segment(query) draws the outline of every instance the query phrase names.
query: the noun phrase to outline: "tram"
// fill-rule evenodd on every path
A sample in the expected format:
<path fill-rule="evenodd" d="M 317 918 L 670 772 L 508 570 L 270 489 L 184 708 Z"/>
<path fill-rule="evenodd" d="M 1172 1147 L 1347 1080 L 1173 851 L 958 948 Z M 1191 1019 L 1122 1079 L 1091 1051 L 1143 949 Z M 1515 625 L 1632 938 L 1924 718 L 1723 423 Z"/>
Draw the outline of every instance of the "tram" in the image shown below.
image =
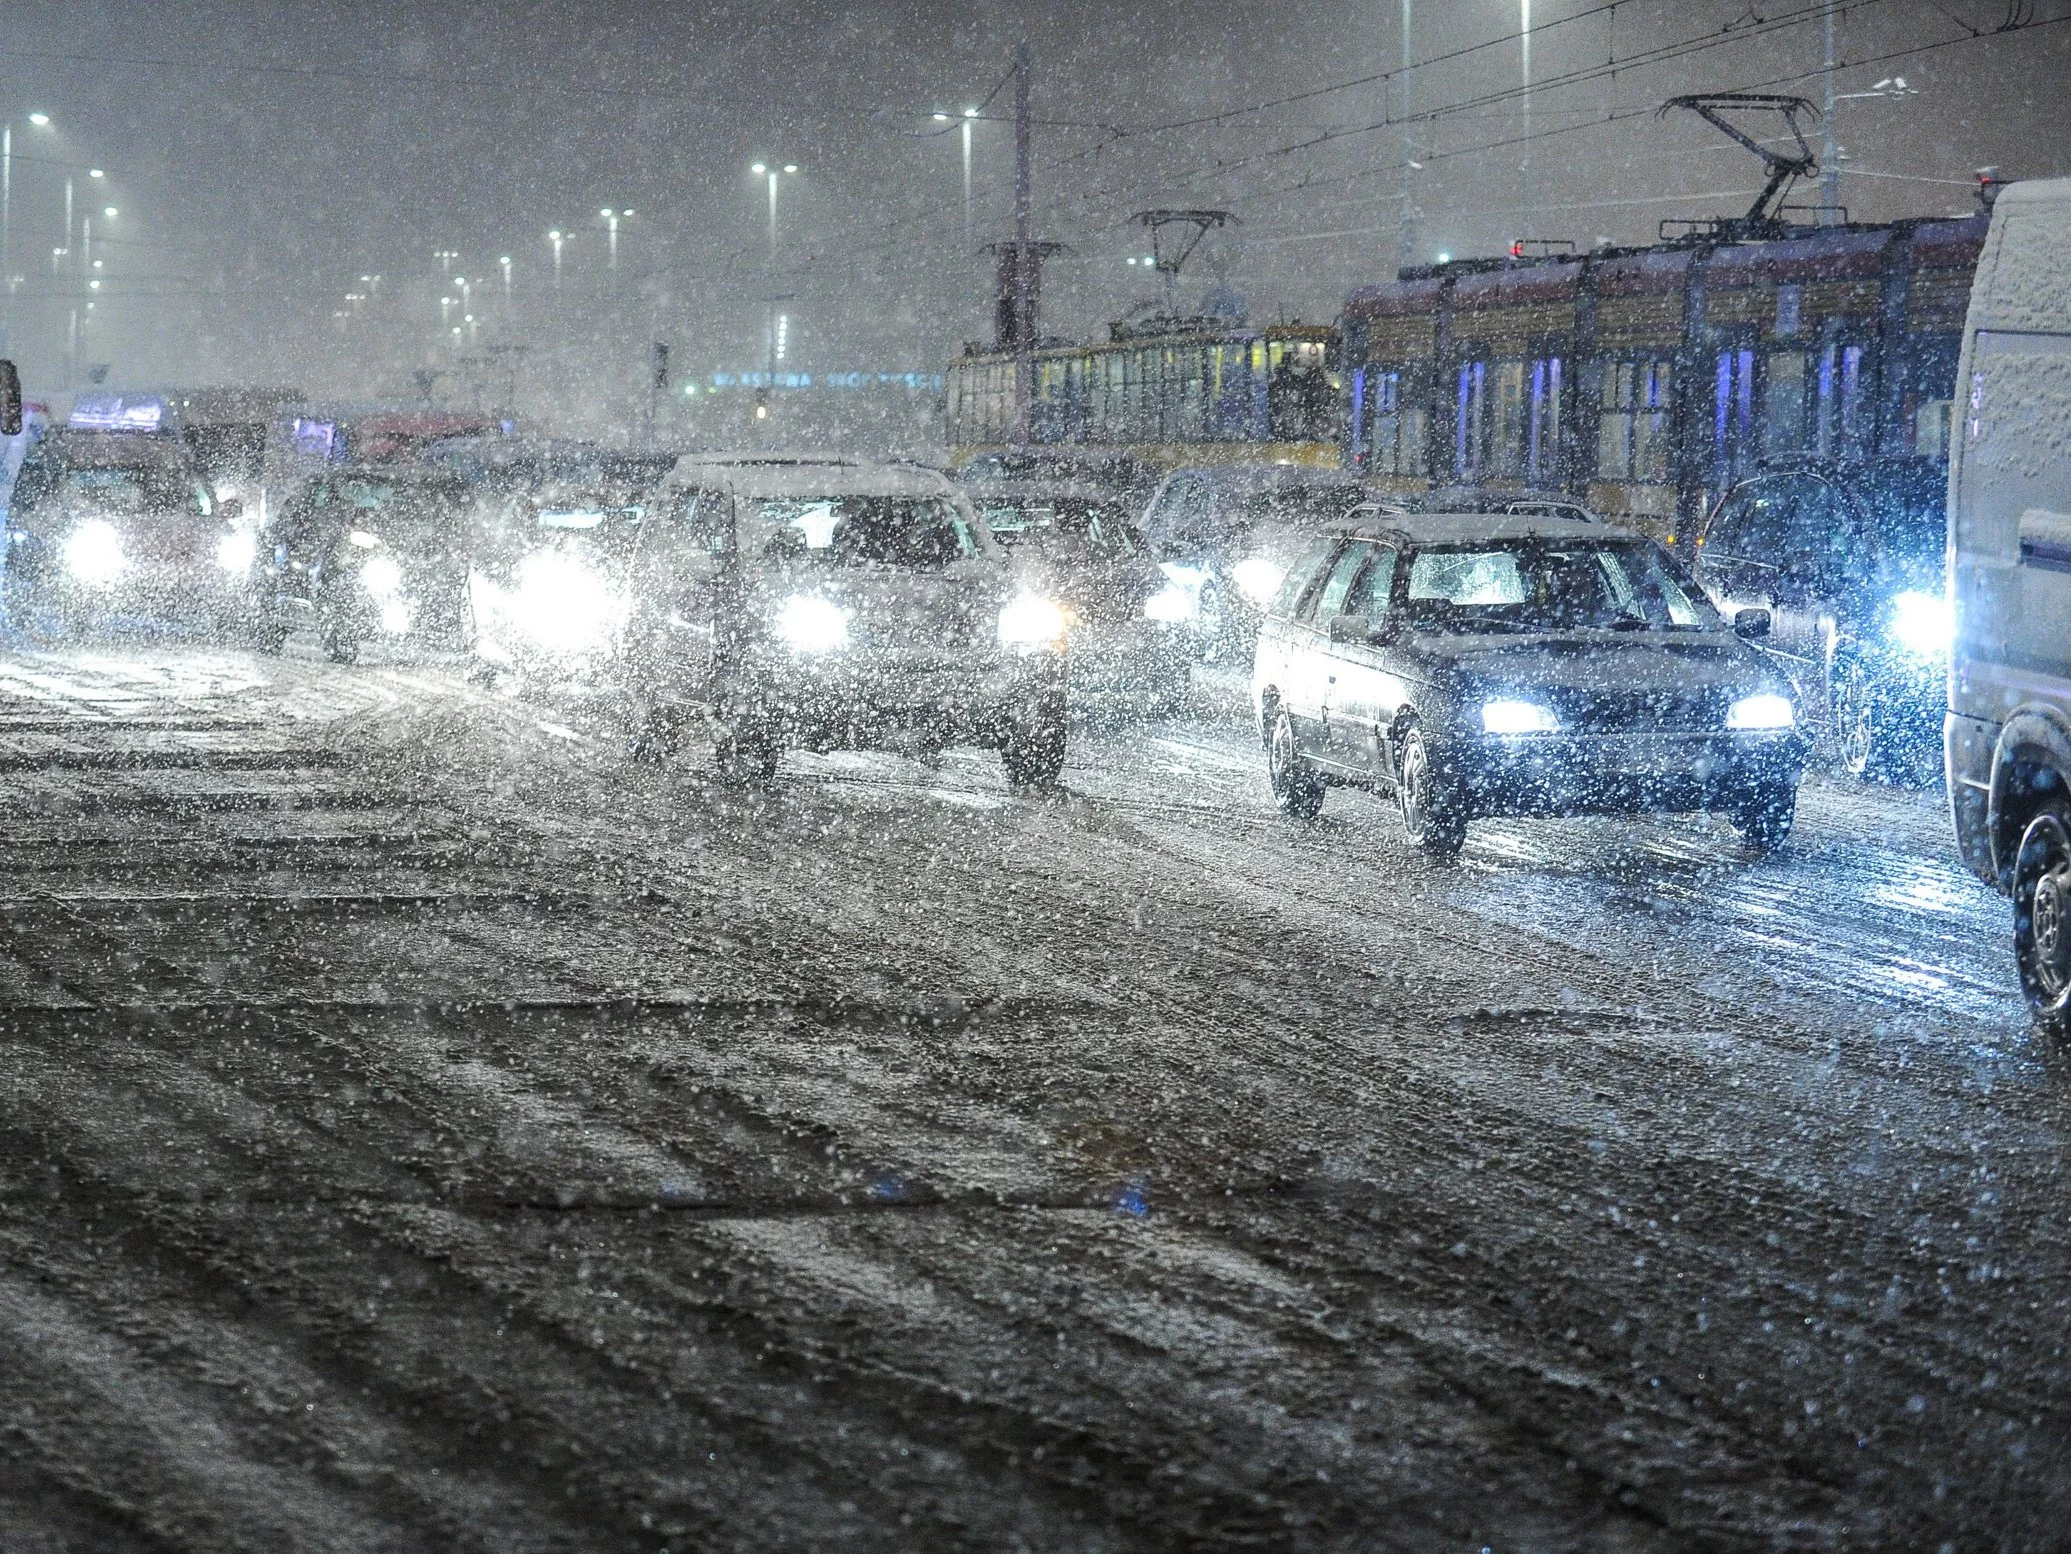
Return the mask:
<path fill-rule="evenodd" d="M 1029 441 L 1041 445 L 1084 445 L 1131 455 L 1156 469 L 1238 462 L 1275 462 L 1335 466 L 1344 459 L 1343 390 L 1338 368 L 1338 332 L 1333 326 L 1300 324 L 1253 326 L 1218 318 L 1159 318 L 1111 325 L 1107 341 L 1082 345 L 1046 343 L 1034 350 Z M 948 366 L 945 406 L 948 438 L 957 462 L 1014 445 L 1017 359 L 1012 351 L 971 346 Z"/>
<path fill-rule="evenodd" d="M 1704 230 L 1647 247 L 1467 260 L 1402 269 L 1396 280 L 1352 293 L 1341 316 L 1344 458 L 1382 493 L 1408 494 L 1444 485 L 1566 491 L 1609 518 L 1669 540 L 1687 532 L 1723 491 L 1767 461 L 1812 456 L 1847 463 L 1913 455 L 1946 457 L 1964 310 L 1989 218 L 1985 215 L 1795 229 L 1758 239 Z"/>

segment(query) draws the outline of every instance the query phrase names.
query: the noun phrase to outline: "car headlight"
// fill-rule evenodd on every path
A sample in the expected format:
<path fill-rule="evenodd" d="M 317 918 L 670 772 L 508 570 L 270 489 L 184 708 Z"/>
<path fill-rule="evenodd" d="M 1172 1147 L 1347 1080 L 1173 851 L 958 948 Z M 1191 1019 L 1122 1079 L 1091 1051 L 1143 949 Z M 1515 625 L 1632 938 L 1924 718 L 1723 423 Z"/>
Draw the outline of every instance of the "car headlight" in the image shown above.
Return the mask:
<path fill-rule="evenodd" d="M 527 555 L 518 566 L 512 592 L 484 590 L 484 598 L 492 613 L 507 621 L 534 644 L 551 652 L 575 653 L 603 646 L 624 616 L 624 600 L 597 571 L 576 556 L 557 550 L 540 550 Z"/>
<path fill-rule="evenodd" d="M 1541 705 L 1522 700 L 1498 698 L 1485 702 L 1480 712 L 1483 732 L 1493 735 L 1517 735 L 1558 731 L 1559 723 L 1553 711 Z"/>
<path fill-rule="evenodd" d="M 225 571 L 234 575 L 248 573 L 256 561 L 258 546 L 256 534 L 251 529 L 240 528 L 229 531 L 219 538 L 215 553 L 216 562 Z"/>
<path fill-rule="evenodd" d="M 388 597 L 400 593 L 403 580 L 400 567 L 393 557 L 384 554 L 371 557 L 361 565 L 358 576 L 369 593 L 377 597 Z"/>
<path fill-rule="evenodd" d="M 836 652 L 848 647 L 850 612 L 818 595 L 802 594 L 787 598 L 776 612 L 775 625 L 778 636 L 794 651 L 809 654 Z"/>
<path fill-rule="evenodd" d="M 89 519 L 79 524 L 63 542 L 62 553 L 67 571 L 79 583 L 98 586 L 112 583 L 124 570 L 126 562 L 122 537 L 113 524 L 101 519 Z"/>
<path fill-rule="evenodd" d="M 1142 612 L 1147 620 L 1169 623 L 1182 623 L 1192 620 L 1198 612 L 1198 595 L 1177 584 L 1169 583 L 1145 600 Z"/>
<path fill-rule="evenodd" d="M 1736 699 L 1729 707 L 1726 720 L 1727 729 L 1735 731 L 1778 731 L 1793 728 L 1795 720 L 1795 710 L 1789 698 L 1775 693 L 1760 693 Z"/>
<path fill-rule="evenodd" d="M 1892 644 L 1913 656 L 1930 660 L 1946 658 L 1953 644 L 1954 626 L 1953 607 L 1946 596 L 1919 590 L 1906 590 L 1893 599 L 1887 635 Z"/>
<path fill-rule="evenodd" d="M 1263 606 L 1276 594 L 1285 576 L 1285 568 L 1263 557 L 1251 557 L 1237 563 L 1231 570 L 1231 577 L 1240 592 L 1255 604 Z"/>
<path fill-rule="evenodd" d="M 1033 646 L 1060 641 L 1065 634 L 1068 622 L 1064 611 L 1054 601 L 1035 595 L 1021 595 L 1002 608 L 998 623 L 998 639 L 1003 644 L 1013 646 Z"/>

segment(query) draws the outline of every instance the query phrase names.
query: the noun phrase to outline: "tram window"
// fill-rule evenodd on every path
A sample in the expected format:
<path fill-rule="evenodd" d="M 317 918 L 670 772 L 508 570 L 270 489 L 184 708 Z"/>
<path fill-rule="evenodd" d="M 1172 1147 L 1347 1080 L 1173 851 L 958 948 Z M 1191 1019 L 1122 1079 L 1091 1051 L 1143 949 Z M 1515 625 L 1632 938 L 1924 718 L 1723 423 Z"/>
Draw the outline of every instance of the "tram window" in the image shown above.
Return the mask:
<path fill-rule="evenodd" d="M 1864 456 L 1872 421 L 1866 401 L 1868 375 L 1865 346 L 1829 344 L 1815 360 L 1817 394 L 1816 451 L 1823 457 L 1847 459 Z"/>
<path fill-rule="evenodd" d="M 1426 415 L 1422 408 L 1403 405 L 1403 372 L 1392 369 L 1368 373 L 1368 393 L 1371 409 L 1369 427 L 1369 467 L 1374 473 L 1419 476 L 1425 474 Z"/>
<path fill-rule="evenodd" d="M 1669 412 L 1672 363 L 1664 359 L 1611 362 L 1604 369 L 1599 430 L 1598 475 L 1602 479 L 1664 485 L 1669 479 Z"/>
<path fill-rule="evenodd" d="M 1773 456 L 1802 450 L 1806 445 L 1806 354 L 1801 351 L 1770 352 L 1764 359 L 1765 381 L 1763 396 L 1763 439 L 1765 452 Z"/>

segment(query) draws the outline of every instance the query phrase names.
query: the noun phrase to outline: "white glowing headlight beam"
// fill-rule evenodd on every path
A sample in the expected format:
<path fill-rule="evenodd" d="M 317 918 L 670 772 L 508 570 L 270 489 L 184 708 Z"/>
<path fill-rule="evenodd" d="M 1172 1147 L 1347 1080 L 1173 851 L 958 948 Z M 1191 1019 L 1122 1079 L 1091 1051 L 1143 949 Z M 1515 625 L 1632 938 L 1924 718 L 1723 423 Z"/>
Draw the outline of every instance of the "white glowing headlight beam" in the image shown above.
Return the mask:
<path fill-rule="evenodd" d="M 1285 568 L 1263 557 L 1251 557 L 1236 563 L 1231 572 L 1232 579 L 1240 592 L 1255 604 L 1262 606 L 1271 600 L 1280 587 L 1285 575 Z"/>
<path fill-rule="evenodd" d="M 1555 732 L 1559 726 L 1557 717 L 1549 708 L 1528 701 L 1499 698 L 1486 702 L 1481 709 L 1482 728 L 1485 733 L 1495 735 L 1516 735 Z"/>
<path fill-rule="evenodd" d="M 1794 726 L 1795 712 L 1791 701 L 1783 695 L 1772 693 L 1761 693 L 1737 699 L 1729 707 L 1726 720 L 1727 728 L 1732 731 L 1751 732 L 1788 730 Z"/>
<path fill-rule="evenodd" d="M 249 572 L 256 560 L 258 549 L 257 536 L 252 530 L 239 528 L 228 532 L 219 538 L 215 551 L 215 558 L 220 568 L 230 574 L 237 575 Z"/>
<path fill-rule="evenodd" d="M 593 568 L 577 557 L 558 550 L 541 550 L 526 556 L 517 569 L 512 592 L 495 600 L 502 613 L 525 638 L 550 653 L 576 654 L 602 647 L 625 615 L 625 601 Z"/>
<path fill-rule="evenodd" d="M 805 654 L 835 653 L 848 647 L 850 612 L 817 595 L 801 594 L 786 599 L 776 613 L 774 624 L 779 637 L 793 650 Z"/>
<path fill-rule="evenodd" d="M 998 623 L 998 638 L 1002 644 L 1012 646 L 1032 646 L 1059 641 L 1064 637 L 1068 624 L 1063 608 L 1049 599 L 1034 595 L 1021 595 L 1002 608 Z"/>
<path fill-rule="evenodd" d="M 62 555 L 68 573 L 78 582 L 91 586 L 104 586 L 114 582 L 126 568 L 126 558 L 121 535 L 113 525 L 102 519 L 89 519 L 79 524 L 63 542 Z"/>
<path fill-rule="evenodd" d="M 394 596 L 401 591 L 403 580 L 401 570 L 394 558 L 387 555 L 376 555 L 364 562 L 359 569 L 360 580 L 369 593 L 378 598 Z"/>
<path fill-rule="evenodd" d="M 1928 660 L 1946 658 L 1954 643 L 1954 613 L 1947 596 L 1919 590 L 1906 590 L 1893 599 L 1888 635 L 1894 644 L 1909 654 Z"/>

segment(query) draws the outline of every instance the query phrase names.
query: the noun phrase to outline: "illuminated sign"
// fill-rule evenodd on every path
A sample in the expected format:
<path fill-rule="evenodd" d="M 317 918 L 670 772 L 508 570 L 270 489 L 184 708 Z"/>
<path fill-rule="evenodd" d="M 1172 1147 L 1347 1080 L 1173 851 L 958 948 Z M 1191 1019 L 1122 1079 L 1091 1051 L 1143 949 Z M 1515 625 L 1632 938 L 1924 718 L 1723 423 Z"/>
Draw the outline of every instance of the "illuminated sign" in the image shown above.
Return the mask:
<path fill-rule="evenodd" d="M 893 387 L 914 391 L 942 390 L 945 385 L 944 375 L 937 373 L 848 371 L 814 374 L 798 372 L 714 372 L 710 379 L 710 387 L 715 390 L 737 387 L 752 388 L 804 389 L 815 387 L 842 389 Z"/>
<path fill-rule="evenodd" d="M 80 430 L 151 432 L 160 430 L 166 418 L 166 407 L 161 399 L 151 396 L 94 395 L 81 397 L 70 410 L 67 423 L 70 428 Z"/>
<path fill-rule="evenodd" d="M 296 452 L 325 460 L 331 459 L 339 442 L 338 427 L 333 421 L 295 418 L 292 428 L 292 443 Z"/>

